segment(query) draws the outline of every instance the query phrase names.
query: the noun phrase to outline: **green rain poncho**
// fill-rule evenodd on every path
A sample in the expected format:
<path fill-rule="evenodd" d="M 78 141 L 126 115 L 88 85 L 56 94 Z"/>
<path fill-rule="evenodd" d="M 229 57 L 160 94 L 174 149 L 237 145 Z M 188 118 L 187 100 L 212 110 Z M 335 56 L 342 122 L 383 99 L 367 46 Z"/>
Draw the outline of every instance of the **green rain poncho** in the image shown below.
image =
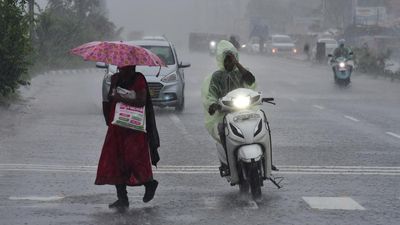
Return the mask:
<path fill-rule="evenodd" d="M 255 89 L 255 82 L 250 86 L 245 83 L 242 77 L 242 75 L 237 68 L 230 72 L 226 71 L 224 67 L 224 61 L 227 53 L 230 52 L 239 60 L 238 53 L 237 49 L 228 41 L 223 40 L 218 43 L 216 55 L 218 70 L 211 75 L 208 75 L 203 82 L 202 87 L 201 93 L 205 116 L 205 124 L 206 128 L 210 134 L 215 140 L 219 141 L 219 137 L 218 132 L 217 125 L 222 122 L 225 114 L 218 111 L 213 115 L 210 115 L 208 112 L 210 105 L 214 103 L 218 103 L 218 99 L 224 96 L 231 91 L 238 88 L 248 88 Z"/>

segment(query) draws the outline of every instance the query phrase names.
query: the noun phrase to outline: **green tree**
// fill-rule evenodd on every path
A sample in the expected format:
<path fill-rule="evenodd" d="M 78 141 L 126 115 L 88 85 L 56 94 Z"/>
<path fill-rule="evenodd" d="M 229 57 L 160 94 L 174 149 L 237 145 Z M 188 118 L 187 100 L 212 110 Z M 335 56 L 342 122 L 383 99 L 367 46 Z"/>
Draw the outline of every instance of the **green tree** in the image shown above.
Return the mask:
<path fill-rule="evenodd" d="M 119 39 L 122 29 L 117 29 L 115 25 L 106 18 L 98 8 L 99 4 L 99 0 L 50 0 L 46 9 L 38 16 L 36 32 L 37 37 L 35 43 L 36 52 L 38 60 L 36 66 L 43 69 L 62 68 L 75 67 L 80 65 L 84 65 L 81 59 L 70 55 L 69 50 L 74 47 L 90 41 L 112 40 Z"/>
<path fill-rule="evenodd" d="M 6 96 L 14 92 L 20 84 L 27 84 L 28 77 L 27 73 L 29 65 L 29 55 L 31 51 L 29 35 L 29 26 L 27 14 L 25 10 L 26 6 L 26 1 L 22 0 L 2 0 L 0 3 L 0 78 L 0 96 Z"/>

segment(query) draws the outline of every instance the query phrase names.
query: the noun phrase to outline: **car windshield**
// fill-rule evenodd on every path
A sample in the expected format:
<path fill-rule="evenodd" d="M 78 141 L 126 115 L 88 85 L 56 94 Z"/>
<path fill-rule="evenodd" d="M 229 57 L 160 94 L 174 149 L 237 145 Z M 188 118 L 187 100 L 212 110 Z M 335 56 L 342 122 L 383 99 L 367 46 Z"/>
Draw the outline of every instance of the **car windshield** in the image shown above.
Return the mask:
<path fill-rule="evenodd" d="M 161 59 L 168 65 L 174 65 L 175 63 L 175 61 L 174 56 L 170 47 L 168 46 L 140 46 L 149 50 L 155 54 Z"/>
<path fill-rule="evenodd" d="M 293 42 L 290 37 L 273 37 L 272 41 L 274 42 L 281 43 L 293 43 Z"/>

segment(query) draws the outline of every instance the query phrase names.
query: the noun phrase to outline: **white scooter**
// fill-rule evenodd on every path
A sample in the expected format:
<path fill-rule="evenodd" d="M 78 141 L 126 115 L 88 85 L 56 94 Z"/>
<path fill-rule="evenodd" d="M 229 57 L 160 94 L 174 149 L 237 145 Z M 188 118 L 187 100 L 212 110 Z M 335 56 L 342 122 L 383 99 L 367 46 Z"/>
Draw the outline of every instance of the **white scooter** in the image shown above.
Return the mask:
<path fill-rule="evenodd" d="M 273 98 L 262 98 L 260 93 L 250 89 L 240 88 L 230 92 L 224 97 L 219 100 L 219 104 L 221 107 L 221 111 L 227 113 L 223 121 L 223 126 L 219 125 L 219 132 L 221 139 L 221 143 L 217 142 L 218 155 L 220 160 L 224 166 L 220 167 L 221 176 L 226 178 L 231 185 L 239 185 L 241 193 L 248 193 L 250 188 L 253 200 L 262 200 L 261 188 L 264 180 L 270 180 L 279 188 L 281 187 L 271 173 L 273 169 L 277 170 L 272 164 L 272 155 L 271 134 L 268 122 L 265 113 L 258 107 L 264 102 L 275 104 Z"/>

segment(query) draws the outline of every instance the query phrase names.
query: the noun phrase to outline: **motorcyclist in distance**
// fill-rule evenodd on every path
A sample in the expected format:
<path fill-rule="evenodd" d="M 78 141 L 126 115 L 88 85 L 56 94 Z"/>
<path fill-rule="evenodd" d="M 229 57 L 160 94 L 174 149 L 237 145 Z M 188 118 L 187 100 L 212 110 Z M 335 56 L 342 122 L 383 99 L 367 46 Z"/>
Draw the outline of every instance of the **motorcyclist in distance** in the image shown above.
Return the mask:
<path fill-rule="evenodd" d="M 352 51 L 350 48 L 345 46 L 345 41 L 346 40 L 343 39 L 339 40 L 339 46 L 334 50 L 333 55 L 334 58 L 332 59 L 336 59 L 340 57 L 343 57 L 347 59 L 351 59 L 351 55 Z"/>
<path fill-rule="evenodd" d="M 333 53 L 333 57 L 330 60 L 330 64 L 332 65 L 332 69 L 335 77 L 336 70 L 334 66 L 333 66 L 335 63 L 337 58 L 342 57 L 351 62 L 351 63 L 349 64 L 354 65 L 353 61 L 353 53 L 351 49 L 351 48 L 345 46 L 345 41 L 346 40 L 343 39 L 339 40 L 339 47 L 336 48 Z M 351 66 L 350 69 L 350 73 L 352 72 L 353 68 L 353 66 Z"/>

